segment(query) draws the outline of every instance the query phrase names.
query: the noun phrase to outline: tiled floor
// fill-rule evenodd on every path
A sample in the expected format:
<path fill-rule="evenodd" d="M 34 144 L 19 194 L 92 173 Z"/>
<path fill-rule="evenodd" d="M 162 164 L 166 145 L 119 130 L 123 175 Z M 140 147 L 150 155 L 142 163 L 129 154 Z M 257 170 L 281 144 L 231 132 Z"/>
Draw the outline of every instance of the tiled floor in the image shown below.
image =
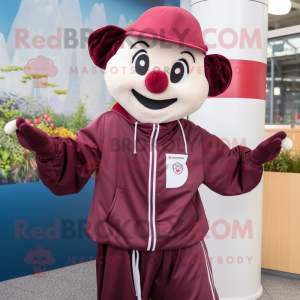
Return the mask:
<path fill-rule="evenodd" d="M 89 262 L 46 272 L 46 277 L 41 277 L 27 276 L 7 281 L 0 283 L 0 300 L 78 300 L 96 300 L 96 287 L 95 262 Z M 266 274 L 262 274 L 262 283 L 264 288 L 264 292 L 260 300 L 300 300 L 300 279 L 293 279 Z"/>
<path fill-rule="evenodd" d="M 300 300 L 300 279 L 295 279 L 262 273 L 262 284 L 264 288 L 264 292 L 260 300 L 271 300 L 269 299 L 278 300 Z"/>

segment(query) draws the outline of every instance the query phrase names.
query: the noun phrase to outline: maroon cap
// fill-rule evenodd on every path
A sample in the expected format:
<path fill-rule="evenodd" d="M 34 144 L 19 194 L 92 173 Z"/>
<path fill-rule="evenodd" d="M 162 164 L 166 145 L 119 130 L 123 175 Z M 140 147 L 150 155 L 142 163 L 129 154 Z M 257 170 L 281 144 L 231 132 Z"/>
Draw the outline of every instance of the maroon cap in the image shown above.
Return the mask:
<path fill-rule="evenodd" d="M 199 23 L 195 17 L 187 11 L 178 7 L 159 6 L 150 9 L 143 13 L 140 17 L 132 26 L 125 28 L 127 32 L 126 35 L 150 38 L 164 41 L 185 46 L 190 48 L 197 49 L 206 54 L 208 48 L 205 44 L 202 35 L 202 31 Z"/>
<path fill-rule="evenodd" d="M 93 32 L 88 39 L 88 43 L 89 53 L 92 60 L 98 67 L 105 69 L 108 61 L 114 56 L 128 35 L 130 36 L 144 37 L 181 45 L 201 51 L 205 56 L 208 49 L 204 42 L 200 25 L 196 18 L 184 9 L 177 7 L 159 6 L 150 9 L 143 13 L 137 21 L 131 26 L 124 29 L 111 25 L 103 27 Z M 216 96 L 224 92 L 230 85 L 232 74 L 230 63 L 227 58 L 217 55 L 207 55 L 205 58 L 205 73 L 210 86 L 209 92 L 209 96 Z"/>

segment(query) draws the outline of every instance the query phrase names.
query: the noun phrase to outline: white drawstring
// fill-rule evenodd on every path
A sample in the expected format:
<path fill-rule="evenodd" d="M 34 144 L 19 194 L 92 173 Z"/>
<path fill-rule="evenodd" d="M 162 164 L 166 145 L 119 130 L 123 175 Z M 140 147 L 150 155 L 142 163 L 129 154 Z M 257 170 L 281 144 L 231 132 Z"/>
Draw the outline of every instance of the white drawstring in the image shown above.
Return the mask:
<path fill-rule="evenodd" d="M 135 126 L 134 139 L 134 150 L 133 154 L 137 154 L 136 147 L 136 143 L 137 129 L 138 122 L 135 122 Z"/>
<path fill-rule="evenodd" d="M 139 254 L 138 250 L 133 250 L 132 253 L 132 268 L 134 284 L 135 289 L 137 298 L 137 300 L 142 300 L 141 293 L 140 275 L 139 270 Z"/>
<path fill-rule="evenodd" d="M 136 142 L 137 136 L 137 128 L 138 122 L 135 122 L 134 140 L 134 150 L 133 154 L 137 154 Z M 179 125 L 180 125 L 184 141 L 185 147 L 185 153 L 188 154 L 187 148 L 187 144 L 185 134 L 182 126 L 180 121 L 178 120 Z"/>
<path fill-rule="evenodd" d="M 179 125 L 180 125 L 183 137 L 185 145 L 185 153 L 188 154 L 187 147 L 187 145 L 184 131 L 180 121 L 178 120 Z"/>

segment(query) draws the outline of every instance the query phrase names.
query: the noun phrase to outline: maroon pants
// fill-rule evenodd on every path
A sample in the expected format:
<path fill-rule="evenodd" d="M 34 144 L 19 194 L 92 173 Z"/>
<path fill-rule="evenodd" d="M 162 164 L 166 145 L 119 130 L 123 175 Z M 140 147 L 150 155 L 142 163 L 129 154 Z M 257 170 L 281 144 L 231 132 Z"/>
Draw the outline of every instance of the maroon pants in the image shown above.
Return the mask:
<path fill-rule="evenodd" d="M 175 250 L 152 252 L 140 251 L 140 260 L 139 264 L 140 280 L 142 295 L 142 300 L 219 300 L 214 284 L 210 261 L 204 241 L 187 248 Z M 97 275 L 97 300 L 136 300 L 136 296 L 132 274 L 131 259 L 132 251 L 99 244 L 97 251 L 96 267 Z"/>

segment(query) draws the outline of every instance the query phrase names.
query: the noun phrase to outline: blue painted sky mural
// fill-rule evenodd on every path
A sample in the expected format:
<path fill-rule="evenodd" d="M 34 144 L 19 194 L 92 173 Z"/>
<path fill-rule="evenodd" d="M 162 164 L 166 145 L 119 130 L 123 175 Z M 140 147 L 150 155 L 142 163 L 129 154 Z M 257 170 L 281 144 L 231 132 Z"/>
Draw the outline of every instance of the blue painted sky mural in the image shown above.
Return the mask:
<path fill-rule="evenodd" d="M 134 21 L 145 11 L 154 6 L 179 6 L 181 0 L 103 0 L 99 2 L 92 0 L 9 0 L 0 2 L 0 185 L 8 184 L 34 182 L 40 180 L 34 158 L 34 153 L 23 148 L 19 144 L 15 134 L 8 136 L 3 131 L 6 123 L 20 116 L 24 117 L 27 122 L 53 136 L 57 135 L 74 138 L 78 130 L 85 127 L 92 121 L 111 108 L 115 101 L 106 86 L 103 71 L 94 65 L 89 55 L 86 39 L 91 32 L 106 25 L 114 25 L 124 28 Z M 86 32 L 82 38 L 82 31 Z M 16 158 L 15 152 L 19 154 Z"/>
<path fill-rule="evenodd" d="M 0 4 L 0 91 L 8 91 L 23 96 L 28 96 L 48 102 L 57 113 L 66 112 L 70 113 L 77 107 L 79 99 L 85 98 L 88 117 L 94 119 L 106 110 L 112 100 L 105 86 L 103 74 L 91 74 L 94 66 L 89 56 L 86 43 L 81 38 L 81 30 L 87 28 L 93 31 L 99 28 L 110 24 L 125 28 L 131 21 L 135 21 L 141 14 L 151 7 L 164 5 L 173 6 L 179 6 L 181 0 L 103 0 L 99 2 L 92 0 L 10 0 Z M 41 82 L 46 88 L 37 83 L 25 76 L 27 71 L 19 69 L 27 65 L 30 59 L 36 59 L 39 55 L 47 59 L 51 59 L 58 71 L 55 76 L 47 78 L 48 82 Z M 71 49 L 66 46 L 67 29 L 74 30 L 79 45 Z M 60 49 L 49 46 L 49 39 L 54 36 L 62 43 Z M 36 39 L 44 39 L 43 45 L 37 47 Z M 72 70 L 76 68 L 78 74 L 72 74 Z M 70 94 L 77 95 L 74 99 L 70 99 Z M 11 65 L 15 69 L 6 69 Z M 59 86 L 59 94 L 54 94 L 57 90 Z"/>
<path fill-rule="evenodd" d="M 103 3 L 105 8 L 106 16 L 108 24 L 117 25 L 120 15 L 124 15 L 126 20 L 135 20 L 146 10 L 154 6 L 162 5 L 173 6 L 180 6 L 180 0 L 156 0 L 152 1 L 140 0 L 105 0 L 101 1 L 87 0 L 79 0 L 80 7 L 83 21 L 88 18 L 92 10 L 93 6 L 97 3 Z M 4 36 L 6 40 L 9 33 L 13 22 L 18 12 L 22 0 L 10 0 L 8 1 L 3 1 L 0 6 L 0 31 Z M 63 0 L 58 0 L 58 2 L 60 5 Z M 49 0 L 43 0 L 44 4 Z"/>

